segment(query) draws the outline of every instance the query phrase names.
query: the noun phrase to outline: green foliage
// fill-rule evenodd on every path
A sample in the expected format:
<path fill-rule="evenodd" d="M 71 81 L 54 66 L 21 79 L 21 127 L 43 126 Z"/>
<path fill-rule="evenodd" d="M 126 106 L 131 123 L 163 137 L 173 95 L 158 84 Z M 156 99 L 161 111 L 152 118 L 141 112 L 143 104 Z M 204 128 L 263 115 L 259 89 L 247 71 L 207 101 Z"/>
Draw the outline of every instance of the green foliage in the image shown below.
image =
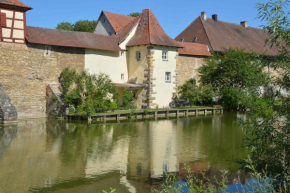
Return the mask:
<path fill-rule="evenodd" d="M 70 70 L 69 68 L 65 68 L 62 72 L 60 76 L 59 81 L 61 85 L 61 89 L 63 94 L 64 101 L 68 104 L 72 105 L 76 110 L 76 112 L 81 114 L 94 113 L 101 110 L 116 110 L 118 107 L 117 103 L 118 97 L 118 92 L 114 85 L 113 85 L 111 80 L 108 76 L 104 74 L 92 75 L 83 70 L 80 74 L 74 70 Z"/>
<path fill-rule="evenodd" d="M 215 178 L 212 180 L 205 175 L 205 173 L 197 174 L 192 173 L 190 167 L 185 166 L 187 173 L 186 177 L 180 177 L 174 174 L 167 174 L 165 181 L 162 185 L 160 190 L 153 190 L 153 193 L 181 193 L 185 191 L 189 193 L 210 193 L 214 192 L 227 193 L 227 185 L 229 182 L 227 175 L 227 171 L 221 171 L 221 175 L 218 179 L 215 175 L 213 178 Z M 251 190 L 256 190 L 254 191 L 263 193 L 265 192 L 272 193 L 276 192 L 274 186 L 274 181 L 269 179 L 264 173 L 259 173 L 254 170 L 254 172 L 251 172 L 251 176 L 255 179 L 255 183 L 249 184 L 248 186 L 242 185 L 242 190 L 249 192 L 254 192 Z M 178 187 L 177 182 L 181 179 L 187 183 L 179 186 Z M 235 180 L 241 184 L 239 177 Z M 276 191 L 279 192 L 281 191 Z"/>
<path fill-rule="evenodd" d="M 131 102 L 133 101 L 134 95 L 132 91 L 126 91 L 128 90 L 124 91 L 123 96 L 123 106 L 125 109 L 129 109 L 131 106 Z"/>
<path fill-rule="evenodd" d="M 290 28 L 289 11 L 287 11 L 290 1 L 286 0 L 277 0 L 262 4 L 263 3 L 258 4 L 259 16 L 267 24 L 263 27 L 269 32 L 271 36 L 267 43 L 273 46 L 277 46 L 280 50 L 280 55 L 273 58 L 272 62 L 270 64 L 273 70 L 281 75 L 271 79 L 271 84 L 268 85 L 266 90 L 271 92 L 266 93 L 263 98 L 255 101 L 251 107 L 251 111 L 248 115 L 246 121 L 242 122 L 242 124 L 246 137 L 245 142 L 249 148 L 251 160 L 244 160 L 242 165 L 250 171 L 254 169 L 246 167 L 250 164 L 253 164 L 258 172 L 265 170 L 267 170 L 267 173 L 273 176 L 277 176 L 282 184 L 284 192 L 290 192 L 290 119 L 290 97 L 283 97 L 278 91 L 282 89 L 289 92 L 290 90 L 290 83 L 289 79 L 290 75 L 290 58 L 289 54 L 290 38 Z"/>
<path fill-rule="evenodd" d="M 102 193 L 117 193 L 117 190 L 113 188 L 109 188 L 111 189 L 109 191 L 103 190 L 102 189 Z"/>
<path fill-rule="evenodd" d="M 141 15 L 139 12 L 133 12 L 131 13 L 127 16 L 136 17 L 137 17 Z"/>
<path fill-rule="evenodd" d="M 197 86 L 196 83 L 195 79 L 191 79 L 187 81 L 184 84 L 178 88 L 178 93 L 181 98 L 188 99 L 190 100 L 191 105 L 210 104 L 212 104 L 212 100 L 214 96 L 214 94 L 213 89 L 208 85 L 204 85 L 206 86 L 201 85 Z"/>
<path fill-rule="evenodd" d="M 57 25 L 56 29 L 71 31 L 89 32 L 91 33 L 94 32 L 95 29 L 97 25 L 97 21 L 93 20 L 92 21 L 86 20 L 80 20 L 74 23 L 66 22 L 62 22 Z"/>
<path fill-rule="evenodd" d="M 236 50 L 230 49 L 229 51 L 223 54 L 216 54 L 212 57 L 205 60 L 206 64 L 199 69 L 199 73 L 201 74 L 201 80 L 200 80 L 203 85 L 211 85 L 215 92 L 217 96 L 219 96 L 224 107 L 230 109 L 235 109 L 235 110 L 241 106 L 245 107 L 248 106 L 247 101 L 252 101 L 251 97 L 259 97 L 259 87 L 265 85 L 267 82 L 267 74 L 263 72 L 264 63 L 264 59 L 260 57 L 255 54 L 250 54 L 246 53 L 242 50 Z"/>
<path fill-rule="evenodd" d="M 74 31 L 74 27 L 72 23 L 68 22 L 62 22 L 58 24 L 56 28 L 57 29 L 70 31 Z"/>

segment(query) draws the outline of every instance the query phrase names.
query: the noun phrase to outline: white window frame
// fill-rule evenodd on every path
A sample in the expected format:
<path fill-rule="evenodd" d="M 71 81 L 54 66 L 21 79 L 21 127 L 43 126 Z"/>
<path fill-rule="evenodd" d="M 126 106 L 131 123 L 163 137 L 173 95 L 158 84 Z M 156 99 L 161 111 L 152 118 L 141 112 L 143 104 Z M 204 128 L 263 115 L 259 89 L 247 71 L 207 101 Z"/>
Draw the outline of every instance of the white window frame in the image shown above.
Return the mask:
<path fill-rule="evenodd" d="M 136 51 L 136 59 L 137 61 L 141 61 L 141 52 L 140 51 Z"/>
<path fill-rule="evenodd" d="M 165 82 L 167 83 L 171 83 L 171 72 L 165 72 Z"/>
<path fill-rule="evenodd" d="M 162 51 L 162 61 L 168 61 L 168 51 Z"/>

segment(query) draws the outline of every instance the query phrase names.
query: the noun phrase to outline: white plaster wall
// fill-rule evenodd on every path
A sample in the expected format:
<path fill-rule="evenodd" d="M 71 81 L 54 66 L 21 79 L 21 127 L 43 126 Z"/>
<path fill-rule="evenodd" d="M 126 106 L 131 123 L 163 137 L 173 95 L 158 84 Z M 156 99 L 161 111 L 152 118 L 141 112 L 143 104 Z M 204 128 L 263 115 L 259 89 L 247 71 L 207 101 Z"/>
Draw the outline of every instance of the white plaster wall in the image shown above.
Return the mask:
<path fill-rule="evenodd" d="M 19 38 L 24 39 L 24 30 L 18 30 L 14 29 L 13 32 L 13 38 Z"/>
<path fill-rule="evenodd" d="M 24 18 L 23 13 L 21 12 L 15 12 L 15 19 L 19 19 L 23 20 Z"/>
<path fill-rule="evenodd" d="M 176 75 L 176 65 L 177 53 L 177 48 L 173 48 L 160 46 L 154 46 L 154 54 L 153 56 L 155 61 L 153 63 L 154 67 L 153 74 L 153 78 L 157 79 L 153 81 L 156 86 L 152 90 L 157 93 L 152 96 L 156 98 L 153 102 L 153 103 L 157 104 L 160 108 L 165 107 L 169 107 L 169 103 L 172 101 L 173 93 L 175 93 L 176 81 L 175 77 Z M 165 72 L 171 72 L 171 82 L 169 83 L 165 82 Z M 163 50 L 168 51 L 168 60 L 163 62 L 162 57 L 162 52 Z"/>
<path fill-rule="evenodd" d="M 128 81 L 128 73 L 126 59 L 126 52 L 122 50 L 123 54 L 122 56 L 120 52 L 106 51 L 96 50 L 86 49 L 85 54 L 85 69 L 87 69 L 89 73 L 96 74 L 100 73 L 104 73 L 110 76 L 110 77 L 114 83 L 123 83 Z M 124 74 L 124 80 L 121 79 L 121 74 Z"/>
<path fill-rule="evenodd" d="M 109 37 L 109 33 L 110 31 L 112 35 L 113 34 L 115 33 L 114 30 L 110 24 L 107 19 L 104 15 L 104 14 L 101 15 L 95 30 L 94 32 L 95 34 L 108 35 Z M 101 22 L 101 18 L 104 16 L 105 18 L 105 22 L 103 23 Z"/>
<path fill-rule="evenodd" d="M 22 21 L 15 20 L 14 23 L 14 28 L 24 29 L 24 22 Z"/>
<path fill-rule="evenodd" d="M 136 23 L 136 24 L 130 32 L 128 36 L 129 37 L 125 37 L 127 38 L 118 46 L 122 49 L 125 50 L 126 48 L 127 43 L 130 41 L 135 34 L 136 33 L 139 22 Z"/>
<path fill-rule="evenodd" d="M 13 18 L 13 11 L 7 10 L 3 10 L 2 8 L 1 12 L 4 13 L 6 13 L 6 17 L 9 18 Z"/>

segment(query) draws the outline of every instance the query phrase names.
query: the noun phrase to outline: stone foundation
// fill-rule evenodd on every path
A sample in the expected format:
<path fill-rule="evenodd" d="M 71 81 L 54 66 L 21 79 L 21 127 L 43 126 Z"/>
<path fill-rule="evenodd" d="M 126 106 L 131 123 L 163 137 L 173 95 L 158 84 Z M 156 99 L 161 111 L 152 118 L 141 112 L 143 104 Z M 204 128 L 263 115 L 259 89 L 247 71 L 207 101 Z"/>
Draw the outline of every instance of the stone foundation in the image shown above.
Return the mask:
<path fill-rule="evenodd" d="M 58 82 L 58 78 L 62 70 L 66 67 L 79 70 L 79 71 L 84 70 L 85 62 L 85 49 L 50 46 L 35 44 L 29 44 L 25 45 L 0 43 L 0 81 L 15 107 L 18 113 L 18 118 L 28 118 L 47 117 L 47 96 L 46 89 L 48 84 Z"/>

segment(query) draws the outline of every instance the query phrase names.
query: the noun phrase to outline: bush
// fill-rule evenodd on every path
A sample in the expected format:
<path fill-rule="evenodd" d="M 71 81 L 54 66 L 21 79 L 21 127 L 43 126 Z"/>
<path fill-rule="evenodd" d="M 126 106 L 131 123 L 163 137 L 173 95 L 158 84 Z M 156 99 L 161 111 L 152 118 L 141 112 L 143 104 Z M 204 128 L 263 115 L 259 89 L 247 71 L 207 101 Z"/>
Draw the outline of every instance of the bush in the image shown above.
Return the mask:
<path fill-rule="evenodd" d="M 92 114 L 96 112 L 96 110 L 100 111 L 105 110 L 116 110 L 118 107 L 117 103 L 118 99 L 118 92 L 114 85 L 113 85 L 111 80 L 108 76 L 104 74 L 92 75 L 85 71 L 79 73 L 74 70 L 70 70 L 69 68 L 65 68 L 60 75 L 59 80 L 64 100 L 67 104 L 71 105 L 76 109 L 76 113 L 82 114 L 86 114 L 88 113 Z"/>
<path fill-rule="evenodd" d="M 124 91 L 123 96 L 123 109 L 128 109 L 132 108 L 131 102 L 132 102 L 134 97 L 134 93 L 131 91 L 126 91 L 128 90 Z"/>
<path fill-rule="evenodd" d="M 187 81 L 184 84 L 178 88 L 178 93 L 181 98 L 188 99 L 190 100 L 191 105 L 212 104 L 214 95 L 213 89 L 209 85 L 203 86 L 201 85 L 197 86 L 196 83 L 195 79 L 191 79 Z"/>
<path fill-rule="evenodd" d="M 231 49 L 227 52 L 222 54 L 216 54 L 212 57 L 205 59 L 206 64 L 199 68 L 200 78 L 201 84 L 206 85 L 211 85 L 215 93 L 221 100 L 223 106 L 228 109 L 237 110 L 237 108 L 242 107 L 243 109 L 250 106 L 247 102 L 254 100 L 260 96 L 259 89 L 262 86 L 266 86 L 268 82 L 268 75 L 262 71 L 264 67 L 268 65 L 264 63 L 265 59 L 261 57 L 256 54 L 250 54 L 246 53 L 242 50 Z"/>

